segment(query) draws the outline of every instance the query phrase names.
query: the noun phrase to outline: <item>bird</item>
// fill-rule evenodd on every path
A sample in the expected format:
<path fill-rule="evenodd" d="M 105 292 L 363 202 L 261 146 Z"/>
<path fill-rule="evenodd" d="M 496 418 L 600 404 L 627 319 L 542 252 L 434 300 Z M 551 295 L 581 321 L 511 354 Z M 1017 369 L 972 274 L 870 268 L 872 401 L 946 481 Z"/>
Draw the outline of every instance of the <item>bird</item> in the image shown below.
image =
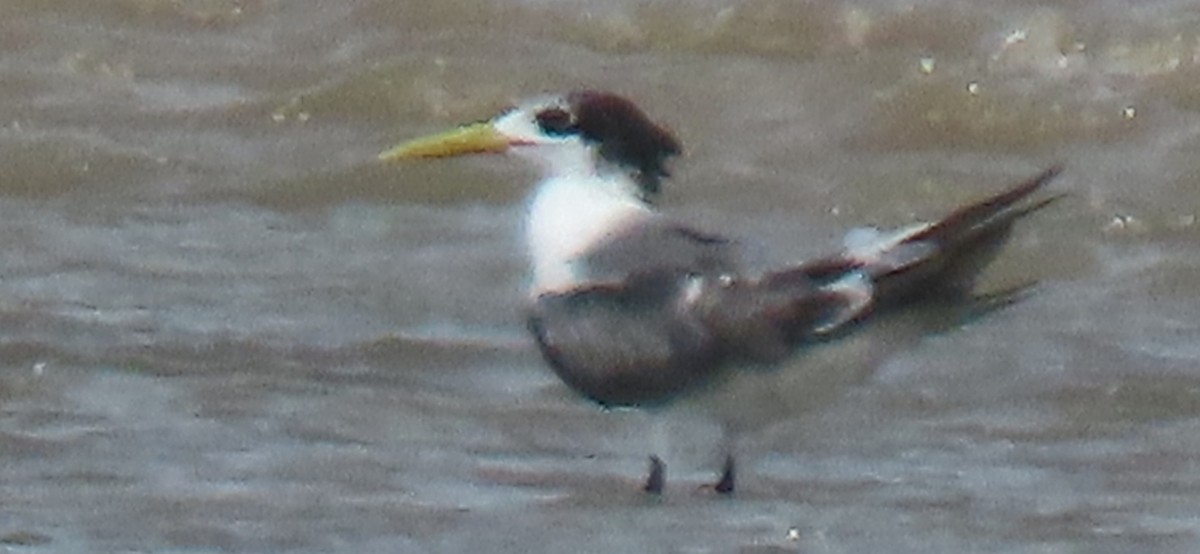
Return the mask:
<path fill-rule="evenodd" d="M 1061 197 L 1034 198 L 1062 169 L 1055 165 L 1024 181 L 935 220 L 888 230 L 865 226 L 848 232 L 841 248 L 828 255 L 779 267 L 754 268 L 741 241 L 691 226 L 666 214 L 658 205 L 669 174 L 668 162 L 683 151 L 678 139 L 625 96 L 597 89 L 533 97 L 486 120 L 402 143 L 378 155 L 384 163 L 475 154 L 507 154 L 530 162 L 543 176 L 531 195 L 525 220 L 525 239 L 532 267 L 526 318 L 528 329 L 546 363 L 571 390 L 604 407 L 652 407 L 667 403 L 744 364 L 777 365 L 806 344 L 836 339 L 881 312 L 933 295 L 970 292 L 974 278 L 1006 240 L 1014 222 Z M 653 455 L 644 490 L 662 493 L 665 464 Z M 734 490 L 733 459 L 731 454 L 714 489 L 725 494 Z"/>

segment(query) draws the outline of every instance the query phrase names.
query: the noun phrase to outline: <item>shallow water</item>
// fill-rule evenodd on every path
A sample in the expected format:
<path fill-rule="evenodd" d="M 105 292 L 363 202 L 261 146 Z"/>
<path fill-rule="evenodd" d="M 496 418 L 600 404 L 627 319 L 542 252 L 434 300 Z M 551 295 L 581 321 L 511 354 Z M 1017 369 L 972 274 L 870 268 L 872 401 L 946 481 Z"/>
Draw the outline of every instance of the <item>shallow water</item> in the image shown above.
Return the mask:
<path fill-rule="evenodd" d="M 729 7 L 707 2 L 444 1 L 15 1 L 0 4 L 0 486 L 0 545 L 8 551 L 454 552 L 1192 552 L 1200 547 L 1200 230 L 1194 221 L 1200 205 L 1200 13 L 1191 2 L 803 2 L 752 0 Z M 491 158 L 383 168 L 374 155 L 399 139 L 480 119 L 522 96 L 581 87 L 609 88 L 635 98 L 685 142 L 665 198 L 668 211 L 707 227 L 755 240 L 781 257 L 802 258 L 835 247 L 845 229 L 866 223 L 896 225 L 935 215 L 1060 162 L 1067 170 L 1052 188 L 1070 196 L 1020 227 L 981 285 L 988 289 L 1040 281 L 1022 302 L 983 318 L 917 336 L 913 314 L 802 354 L 778 371 L 748 372 L 666 413 L 604 412 L 566 392 L 528 344 L 520 317 L 525 272 L 519 237 L 522 199 L 532 175 L 515 162 Z M 737 418 L 740 490 L 727 500 L 696 490 L 720 469 L 722 432 L 711 410 Z M 651 452 L 668 460 L 670 483 L 662 499 L 647 499 L 636 490 Z"/>

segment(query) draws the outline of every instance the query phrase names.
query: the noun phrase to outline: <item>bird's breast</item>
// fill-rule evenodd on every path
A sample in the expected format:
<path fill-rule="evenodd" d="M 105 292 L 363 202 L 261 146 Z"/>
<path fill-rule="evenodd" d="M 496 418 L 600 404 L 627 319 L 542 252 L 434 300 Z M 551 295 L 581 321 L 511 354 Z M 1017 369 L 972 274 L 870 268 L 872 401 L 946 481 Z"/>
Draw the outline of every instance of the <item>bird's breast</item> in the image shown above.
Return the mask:
<path fill-rule="evenodd" d="M 539 186 L 531 201 L 526 224 L 527 243 L 533 266 L 532 296 L 567 291 L 587 280 L 581 260 L 588 252 L 641 221 L 653 217 L 654 213 L 646 205 L 622 192 L 621 184 L 602 177 L 590 176 L 586 177 L 564 177 L 548 180 Z"/>

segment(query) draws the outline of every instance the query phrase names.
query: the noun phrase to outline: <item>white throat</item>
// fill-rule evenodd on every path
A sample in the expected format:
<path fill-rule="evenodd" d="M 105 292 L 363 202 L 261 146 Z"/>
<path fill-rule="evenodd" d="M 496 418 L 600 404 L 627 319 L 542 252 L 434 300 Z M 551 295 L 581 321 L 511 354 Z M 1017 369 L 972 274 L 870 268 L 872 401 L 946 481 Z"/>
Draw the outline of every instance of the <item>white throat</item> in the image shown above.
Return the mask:
<path fill-rule="evenodd" d="M 548 178 L 539 185 L 531 201 L 527 218 L 527 242 L 533 265 L 533 279 L 531 294 L 534 298 L 544 294 L 565 292 L 585 282 L 587 278 L 579 261 L 588 251 L 610 239 L 634 223 L 653 216 L 652 209 L 631 195 L 627 176 L 616 173 L 605 175 L 576 173 Z"/>

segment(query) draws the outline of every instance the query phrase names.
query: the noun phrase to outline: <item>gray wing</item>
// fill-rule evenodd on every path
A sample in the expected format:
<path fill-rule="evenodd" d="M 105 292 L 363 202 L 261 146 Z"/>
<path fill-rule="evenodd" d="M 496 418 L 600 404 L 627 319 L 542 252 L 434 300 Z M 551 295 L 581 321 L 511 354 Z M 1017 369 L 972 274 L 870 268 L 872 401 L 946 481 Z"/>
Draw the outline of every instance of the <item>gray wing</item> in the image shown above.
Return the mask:
<path fill-rule="evenodd" d="M 545 358 L 560 377 L 574 389 L 602 404 L 619 405 L 660 402 L 706 378 L 726 358 L 721 344 L 702 317 L 685 300 L 689 285 L 695 280 L 736 274 L 740 266 L 736 242 L 700 232 L 663 218 L 655 218 L 623 231 L 590 251 L 576 263 L 587 283 L 571 292 L 539 296 L 530 310 L 528 324 Z"/>
<path fill-rule="evenodd" d="M 598 283 L 617 283 L 625 281 L 632 276 L 654 274 L 675 274 L 683 276 L 710 275 L 738 275 L 742 266 L 738 243 L 726 238 L 701 232 L 664 218 L 653 218 L 624 231 L 585 254 L 581 261 L 588 281 Z"/>
<path fill-rule="evenodd" d="M 529 325 L 545 357 L 558 375 L 575 390 L 603 404 L 638 404 L 662 402 L 710 377 L 726 359 L 742 357 L 766 362 L 784 355 L 797 344 L 851 329 L 877 306 L 901 304 L 950 285 L 952 290 L 965 288 L 1007 236 L 1014 222 L 1061 197 L 1025 201 L 1059 172 L 1056 167 L 982 201 L 961 208 L 935 222 L 880 235 L 867 244 L 812 262 L 783 268 L 752 279 L 738 276 L 737 244 L 665 222 L 648 223 L 593 251 L 586 259 L 595 280 L 575 291 L 539 296 L 530 312 Z"/>
<path fill-rule="evenodd" d="M 569 292 L 539 296 L 530 310 L 528 324 L 545 358 L 560 377 L 575 390 L 607 406 L 662 402 L 710 377 L 728 357 L 773 360 L 782 355 L 813 326 L 812 321 L 826 317 L 834 298 L 813 289 L 802 275 L 796 274 L 767 285 L 742 277 L 738 243 L 658 218 L 627 230 L 586 254 L 581 261 L 587 284 Z"/>
<path fill-rule="evenodd" d="M 585 396 L 605 405 L 652 404 L 670 400 L 674 395 L 709 379 L 730 357 L 768 362 L 781 358 L 846 303 L 841 295 L 813 288 L 796 275 L 767 284 L 757 281 L 724 280 L 720 276 L 683 274 L 673 268 L 637 273 L 622 282 L 598 284 L 564 293 L 544 295 L 536 299 L 529 313 L 528 326 L 547 362 L 563 381 Z"/>
<path fill-rule="evenodd" d="M 573 389 L 599 403 L 609 405 L 651 404 L 667 400 L 677 393 L 701 382 L 716 370 L 725 357 L 721 343 L 694 311 L 681 307 L 679 279 L 669 273 L 642 274 L 620 283 L 593 286 L 561 294 L 544 295 L 536 300 L 529 313 L 528 324 L 544 357 L 557 375 Z"/>

